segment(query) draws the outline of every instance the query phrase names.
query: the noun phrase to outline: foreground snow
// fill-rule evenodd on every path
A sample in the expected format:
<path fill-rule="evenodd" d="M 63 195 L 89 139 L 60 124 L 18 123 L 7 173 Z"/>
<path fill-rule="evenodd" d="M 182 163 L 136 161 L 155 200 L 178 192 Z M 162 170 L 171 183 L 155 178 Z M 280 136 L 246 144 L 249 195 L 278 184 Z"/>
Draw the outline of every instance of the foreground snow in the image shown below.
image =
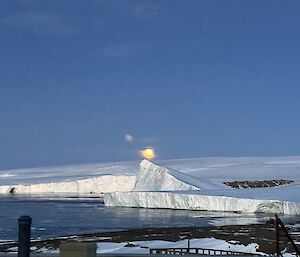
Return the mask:
<path fill-rule="evenodd" d="M 97 243 L 97 253 L 108 253 L 131 254 L 149 254 L 150 248 L 187 248 L 188 244 L 188 240 L 183 240 L 175 242 L 164 241 L 158 240 L 152 241 L 138 241 L 130 242 L 131 247 L 126 247 L 127 243 L 108 243 L 110 242 Z M 257 253 L 258 244 L 252 243 L 246 246 L 241 244 L 236 244 L 213 238 L 203 238 L 199 239 L 190 239 L 190 248 L 203 248 L 210 249 L 227 250 L 243 252 L 248 253 Z"/>
<path fill-rule="evenodd" d="M 97 243 L 97 253 L 100 254 L 149 254 L 151 248 L 187 248 L 188 244 L 188 240 L 183 240 L 175 242 L 166 241 L 158 240 L 154 240 L 150 241 L 142 241 L 122 242 L 118 243 L 110 242 L 103 242 Z M 190 248 L 199 248 L 212 249 L 223 250 L 236 251 L 246 253 L 256 253 L 260 255 L 264 255 L 264 253 L 258 252 L 258 244 L 254 243 L 251 243 L 247 245 L 240 244 L 236 242 L 231 241 L 227 242 L 224 240 L 217 239 L 210 237 L 211 238 L 190 239 Z M 59 249 L 52 249 L 42 248 L 38 249 L 35 247 L 31 247 L 31 250 L 36 252 L 43 253 L 59 253 Z M 17 251 L 16 247 L 8 249 L 11 251 Z"/>

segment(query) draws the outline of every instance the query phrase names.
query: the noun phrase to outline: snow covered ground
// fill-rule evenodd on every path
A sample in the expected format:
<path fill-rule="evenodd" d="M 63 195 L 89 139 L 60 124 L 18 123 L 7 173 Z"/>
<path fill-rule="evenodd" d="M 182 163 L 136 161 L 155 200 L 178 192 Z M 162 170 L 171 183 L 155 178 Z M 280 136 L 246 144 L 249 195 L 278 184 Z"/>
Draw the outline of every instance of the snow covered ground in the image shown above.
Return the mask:
<path fill-rule="evenodd" d="M 144 241 L 120 242 L 121 243 L 107 242 L 103 242 L 97 243 L 97 253 L 100 254 L 149 254 L 150 248 L 188 248 L 188 240 L 186 239 L 175 242 L 165 241 L 160 240 Z M 216 239 L 212 237 L 208 238 L 190 239 L 190 248 L 198 248 L 213 249 L 235 251 L 246 253 L 255 253 L 259 255 L 267 255 L 263 253 L 258 251 L 258 244 L 252 243 L 245 245 L 232 241 L 227 242 L 224 240 Z M 59 249 L 49 249 L 44 247 L 42 248 L 31 247 L 31 250 L 40 253 L 59 253 Z M 17 247 L 13 247 L 8 249 L 13 252 L 17 251 Z"/>
<path fill-rule="evenodd" d="M 294 157 L 252 157 L 200 158 L 159 161 L 159 166 L 143 160 L 138 166 L 138 161 L 100 164 L 71 165 L 56 167 L 10 170 L 0 171 L 0 193 L 5 194 L 10 192 L 23 194 L 28 193 L 75 193 L 79 194 L 94 193 L 104 193 L 104 199 L 107 206 L 119 206 L 157 208 L 190 209 L 217 211 L 262 212 L 300 215 L 300 156 Z M 241 189 L 233 189 L 223 184 L 227 181 L 260 180 L 271 180 L 274 179 L 284 179 L 293 180 L 294 183 L 273 188 Z"/>
<path fill-rule="evenodd" d="M 97 243 L 97 253 L 107 253 L 130 254 L 149 254 L 149 248 L 187 248 L 188 244 L 188 240 L 183 240 L 175 242 L 164 241 L 158 240 L 153 240 L 151 241 L 136 241 L 130 242 L 130 247 L 125 247 L 129 243 L 111 243 L 109 242 Z M 249 245 L 235 244 L 235 242 L 227 242 L 223 240 L 216 239 L 211 237 L 211 238 L 190 239 L 190 248 L 201 248 L 210 249 L 227 250 L 236 251 L 248 253 L 259 253 L 257 251 L 258 245 L 254 243 L 250 243 Z"/>

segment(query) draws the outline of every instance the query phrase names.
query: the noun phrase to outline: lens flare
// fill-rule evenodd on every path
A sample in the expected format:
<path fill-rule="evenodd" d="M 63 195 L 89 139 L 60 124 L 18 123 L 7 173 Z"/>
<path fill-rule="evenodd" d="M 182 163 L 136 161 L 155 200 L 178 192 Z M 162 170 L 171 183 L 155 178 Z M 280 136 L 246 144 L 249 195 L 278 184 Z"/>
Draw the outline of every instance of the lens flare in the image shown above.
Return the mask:
<path fill-rule="evenodd" d="M 133 142 L 134 140 L 133 136 L 130 134 L 125 134 L 124 137 L 125 141 L 127 141 L 129 143 Z"/>
<path fill-rule="evenodd" d="M 153 148 L 147 148 L 143 150 L 142 149 L 142 154 L 144 158 L 151 159 L 153 159 L 155 157 L 155 153 Z"/>

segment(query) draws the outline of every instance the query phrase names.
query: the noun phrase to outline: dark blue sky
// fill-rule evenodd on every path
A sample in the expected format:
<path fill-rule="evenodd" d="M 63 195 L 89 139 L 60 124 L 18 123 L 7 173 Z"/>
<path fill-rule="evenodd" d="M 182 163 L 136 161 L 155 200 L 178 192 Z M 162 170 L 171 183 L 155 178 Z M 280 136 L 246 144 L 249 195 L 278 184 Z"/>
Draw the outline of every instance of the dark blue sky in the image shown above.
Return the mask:
<path fill-rule="evenodd" d="M 253 0 L 245 1 L 154 0 L 150 1 L 104 0 L 79 1 L 73 0 L 1 0 L 0 5 L 0 169 L 85 162 L 128 160 L 139 158 L 136 150 L 153 145 L 160 159 L 201 156 L 298 155 L 300 151 L 299 133 L 300 129 L 300 30 L 300 1 Z M 133 135 L 133 142 L 124 141 L 124 134 Z"/>

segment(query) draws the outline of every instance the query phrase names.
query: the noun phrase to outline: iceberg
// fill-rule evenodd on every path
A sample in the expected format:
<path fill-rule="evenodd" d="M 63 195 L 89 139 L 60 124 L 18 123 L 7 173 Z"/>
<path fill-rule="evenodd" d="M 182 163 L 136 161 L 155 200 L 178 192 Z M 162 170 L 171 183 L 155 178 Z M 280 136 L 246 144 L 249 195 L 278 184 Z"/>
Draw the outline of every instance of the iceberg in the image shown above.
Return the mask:
<path fill-rule="evenodd" d="M 12 185 L 6 185 L 0 186 L 0 194 L 7 194 L 11 193 L 16 194 L 26 194 L 49 193 L 63 193 L 86 194 L 101 194 L 109 192 L 125 191 L 129 191 L 133 190 L 136 180 L 136 176 L 131 176 L 121 175 L 117 176 L 107 175 L 86 179 L 72 181 L 43 183 L 27 185 L 20 184 Z"/>
<path fill-rule="evenodd" d="M 129 192 L 113 192 L 104 194 L 104 202 L 106 206 L 130 207 L 145 208 L 163 208 L 174 209 L 197 210 L 208 211 L 231 212 L 266 213 L 274 213 L 292 215 L 300 215 L 300 204 L 295 197 L 295 193 L 300 191 L 300 187 L 296 185 L 290 187 L 272 188 L 238 189 L 233 189 L 229 187 L 226 189 L 219 189 L 209 190 L 201 188 L 201 184 L 205 183 L 199 178 L 164 167 L 158 165 L 144 159 L 140 164 L 135 185 L 133 190 Z"/>
<path fill-rule="evenodd" d="M 287 201 L 258 199 L 249 199 L 233 197 L 197 194 L 191 191 L 186 193 L 176 192 L 117 192 L 104 194 L 104 201 L 106 206 L 123 207 L 152 208 L 160 208 L 192 210 L 227 212 L 236 212 L 259 213 L 273 213 L 291 215 L 300 215 L 300 203 L 291 202 Z"/>
<path fill-rule="evenodd" d="M 46 194 L 50 193 L 61 194 L 69 193 L 74 194 L 90 194 L 92 193 L 99 194 L 107 192 L 124 191 L 129 191 L 133 190 L 136 180 L 137 162 L 113 162 L 111 163 L 93 163 L 70 165 L 47 167 L 41 167 L 0 171 L 0 194 L 7 194 L 11 193 L 18 194 Z"/>

